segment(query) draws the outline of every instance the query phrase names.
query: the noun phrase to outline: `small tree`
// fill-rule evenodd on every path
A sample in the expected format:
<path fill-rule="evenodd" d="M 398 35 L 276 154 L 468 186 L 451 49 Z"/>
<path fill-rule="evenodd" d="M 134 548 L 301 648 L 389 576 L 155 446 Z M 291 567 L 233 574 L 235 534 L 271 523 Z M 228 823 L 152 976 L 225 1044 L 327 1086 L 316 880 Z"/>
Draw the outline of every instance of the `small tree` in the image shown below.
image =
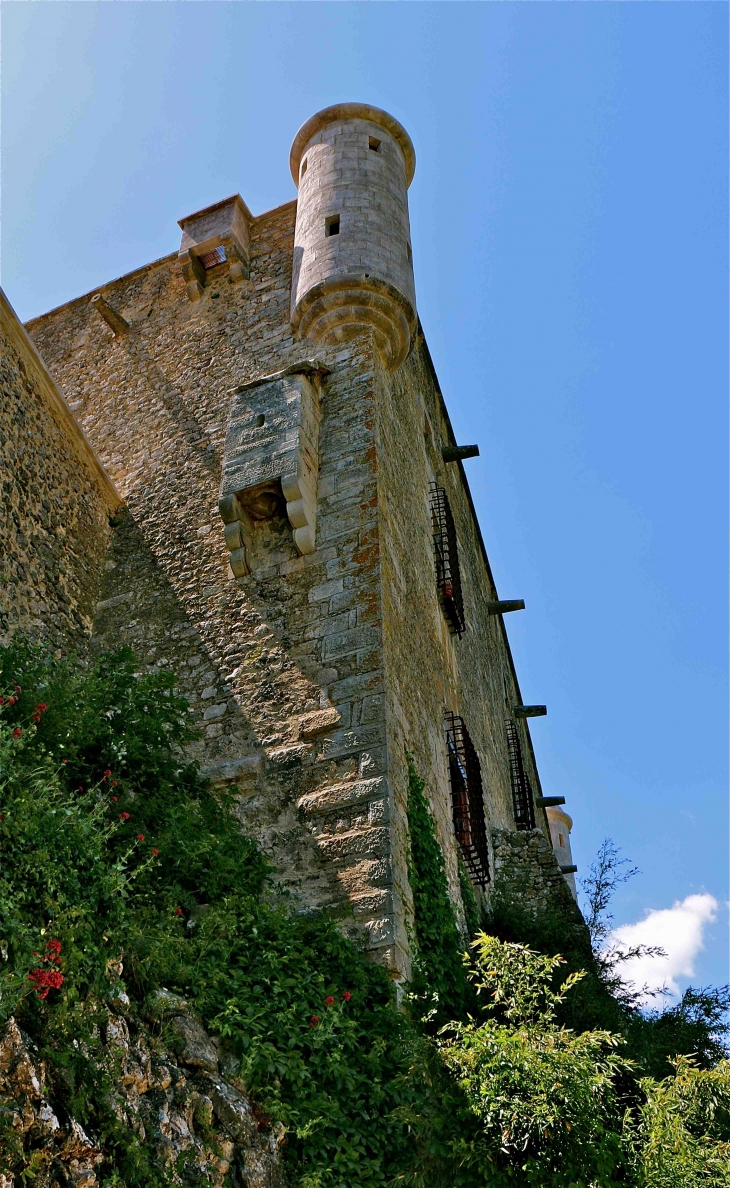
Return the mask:
<path fill-rule="evenodd" d="M 662 947 L 644 945 L 620 946 L 611 941 L 614 917 L 610 906 L 617 887 L 639 874 L 639 869 L 620 856 L 620 849 L 611 838 L 605 838 L 580 885 L 587 901 L 584 913 L 599 974 L 607 988 L 615 999 L 630 1009 L 637 1009 L 649 993 L 646 986 L 635 988 L 626 985 L 621 975 L 621 967 L 627 962 L 641 956 L 667 956 Z"/>
<path fill-rule="evenodd" d="M 642 1071 L 658 1078 L 666 1077 L 673 1073 L 675 1056 L 692 1054 L 700 1068 L 710 1068 L 730 1055 L 727 1042 L 730 987 L 687 988 L 679 1002 L 672 1005 L 665 1001 L 652 1011 L 646 1008 L 647 988 L 626 986 L 622 976 L 622 968 L 627 961 L 639 956 L 666 956 L 662 947 L 642 945 L 622 947 L 612 943 L 613 917 L 610 906 L 617 887 L 640 872 L 628 860 L 620 856 L 620 850 L 610 838 L 605 838 L 581 885 L 586 900 L 584 913 L 591 939 L 595 969 L 600 980 L 620 1009 L 623 1017 L 615 1026 L 625 1035 L 630 1053 Z"/>
<path fill-rule="evenodd" d="M 455 1023 L 444 1029 L 440 1055 L 463 1093 L 477 1128 L 466 1138 L 454 1137 L 451 1146 L 457 1164 L 481 1174 L 483 1184 L 505 1185 L 517 1182 L 548 1188 L 565 1188 L 569 1185 L 600 1188 L 619 1182 L 625 1163 L 620 1137 L 621 1113 L 614 1089 L 615 1077 L 629 1065 L 617 1052 L 623 1041 L 607 1031 L 587 1031 L 578 1035 L 556 1024 L 556 1009 L 583 974 L 571 973 L 557 990 L 552 989 L 555 971 L 564 963 L 561 957 L 542 956 L 519 944 L 504 943 L 481 932 L 471 946 L 474 956 L 469 974 L 488 1017 L 482 1022 Z"/>

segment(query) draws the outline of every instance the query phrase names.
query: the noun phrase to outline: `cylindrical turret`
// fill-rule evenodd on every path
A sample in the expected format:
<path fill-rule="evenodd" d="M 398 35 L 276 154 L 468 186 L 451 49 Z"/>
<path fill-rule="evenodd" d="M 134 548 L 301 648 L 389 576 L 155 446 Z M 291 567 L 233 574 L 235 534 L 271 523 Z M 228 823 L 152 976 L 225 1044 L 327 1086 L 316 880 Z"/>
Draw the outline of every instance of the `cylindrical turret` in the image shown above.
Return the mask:
<path fill-rule="evenodd" d="M 299 191 L 296 221 L 291 310 L 291 323 L 297 336 L 326 344 L 341 342 L 366 326 L 372 329 L 379 354 L 389 370 L 398 367 L 410 351 L 416 327 L 415 297 L 407 198 L 407 190 L 415 170 L 415 153 L 409 136 L 400 123 L 387 113 L 370 105 L 350 103 L 332 106 L 311 117 L 298 132 L 289 155 L 292 174 Z"/>
<path fill-rule="evenodd" d="M 551 837 L 552 846 L 558 863 L 561 867 L 568 867 L 573 865 L 570 837 L 573 822 L 571 818 L 562 807 L 548 806 L 546 810 Z M 564 874 L 565 879 L 571 890 L 573 897 L 577 900 L 577 893 L 574 872 Z"/>

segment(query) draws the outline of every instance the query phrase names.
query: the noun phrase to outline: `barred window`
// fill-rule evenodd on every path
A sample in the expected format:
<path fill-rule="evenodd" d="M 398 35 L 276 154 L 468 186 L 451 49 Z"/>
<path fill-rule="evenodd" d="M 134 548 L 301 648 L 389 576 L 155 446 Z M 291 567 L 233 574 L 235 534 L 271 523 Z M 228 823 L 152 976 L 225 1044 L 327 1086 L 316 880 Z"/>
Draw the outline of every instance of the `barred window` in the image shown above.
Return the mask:
<path fill-rule="evenodd" d="M 530 830 L 535 828 L 535 817 L 532 790 L 524 766 L 521 747 L 517 729 L 513 721 L 507 719 L 506 728 L 512 790 L 514 816 L 516 825 L 519 830 Z"/>
<path fill-rule="evenodd" d="M 209 270 L 221 264 L 226 262 L 226 254 L 224 246 L 219 246 L 206 253 L 201 254 L 198 258 L 199 262 L 205 270 Z"/>
<path fill-rule="evenodd" d="M 483 888 L 490 880 L 490 873 L 486 822 L 485 817 L 480 762 L 462 718 L 447 712 L 445 720 L 454 829 L 468 873 L 475 884 Z"/>
<path fill-rule="evenodd" d="M 455 525 L 445 490 L 434 482 L 430 484 L 431 500 L 431 510 L 436 568 L 437 585 L 441 604 L 451 632 L 461 636 L 465 628 L 462 592 Z"/>

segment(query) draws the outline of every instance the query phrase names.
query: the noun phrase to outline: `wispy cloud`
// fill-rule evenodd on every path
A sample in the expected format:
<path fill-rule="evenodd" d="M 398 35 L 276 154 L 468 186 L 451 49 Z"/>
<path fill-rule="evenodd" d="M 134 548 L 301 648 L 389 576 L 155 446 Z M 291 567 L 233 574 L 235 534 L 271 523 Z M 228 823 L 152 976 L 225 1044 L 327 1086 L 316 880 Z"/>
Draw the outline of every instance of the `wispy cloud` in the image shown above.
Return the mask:
<path fill-rule="evenodd" d="M 667 956 L 642 955 L 628 960 L 620 966 L 621 978 L 638 991 L 646 985 L 648 992 L 665 990 L 674 995 L 681 994 L 677 978 L 694 978 L 694 959 L 704 947 L 703 934 L 705 927 L 715 920 L 719 902 L 711 895 L 706 893 L 688 896 L 668 909 L 650 910 L 643 919 L 633 924 L 622 925 L 611 933 L 610 946 L 624 952 L 637 945 L 660 947 Z M 647 995 L 646 1002 L 652 999 Z"/>

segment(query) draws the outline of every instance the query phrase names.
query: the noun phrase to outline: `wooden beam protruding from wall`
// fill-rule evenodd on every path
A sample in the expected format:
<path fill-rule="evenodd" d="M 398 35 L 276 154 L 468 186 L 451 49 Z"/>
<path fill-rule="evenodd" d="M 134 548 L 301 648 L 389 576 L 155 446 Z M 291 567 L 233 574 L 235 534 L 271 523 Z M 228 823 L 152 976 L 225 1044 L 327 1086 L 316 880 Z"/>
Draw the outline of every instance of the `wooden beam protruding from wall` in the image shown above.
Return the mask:
<path fill-rule="evenodd" d="M 521 719 L 546 716 L 547 714 L 547 707 L 544 705 L 520 705 L 513 707 L 514 716 Z"/>
<path fill-rule="evenodd" d="M 486 606 L 489 615 L 494 615 L 508 613 L 525 609 L 525 601 L 521 600 L 503 600 L 487 601 Z"/>
<path fill-rule="evenodd" d="M 105 299 L 102 294 L 98 293 L 90 299 L 90 304 L 110 327 L 114 332 L 115 336 L 119 337 L 125 334 L 129 331 L 130 327 L 129 323 L 118 313 L 109 304 Z"/>

